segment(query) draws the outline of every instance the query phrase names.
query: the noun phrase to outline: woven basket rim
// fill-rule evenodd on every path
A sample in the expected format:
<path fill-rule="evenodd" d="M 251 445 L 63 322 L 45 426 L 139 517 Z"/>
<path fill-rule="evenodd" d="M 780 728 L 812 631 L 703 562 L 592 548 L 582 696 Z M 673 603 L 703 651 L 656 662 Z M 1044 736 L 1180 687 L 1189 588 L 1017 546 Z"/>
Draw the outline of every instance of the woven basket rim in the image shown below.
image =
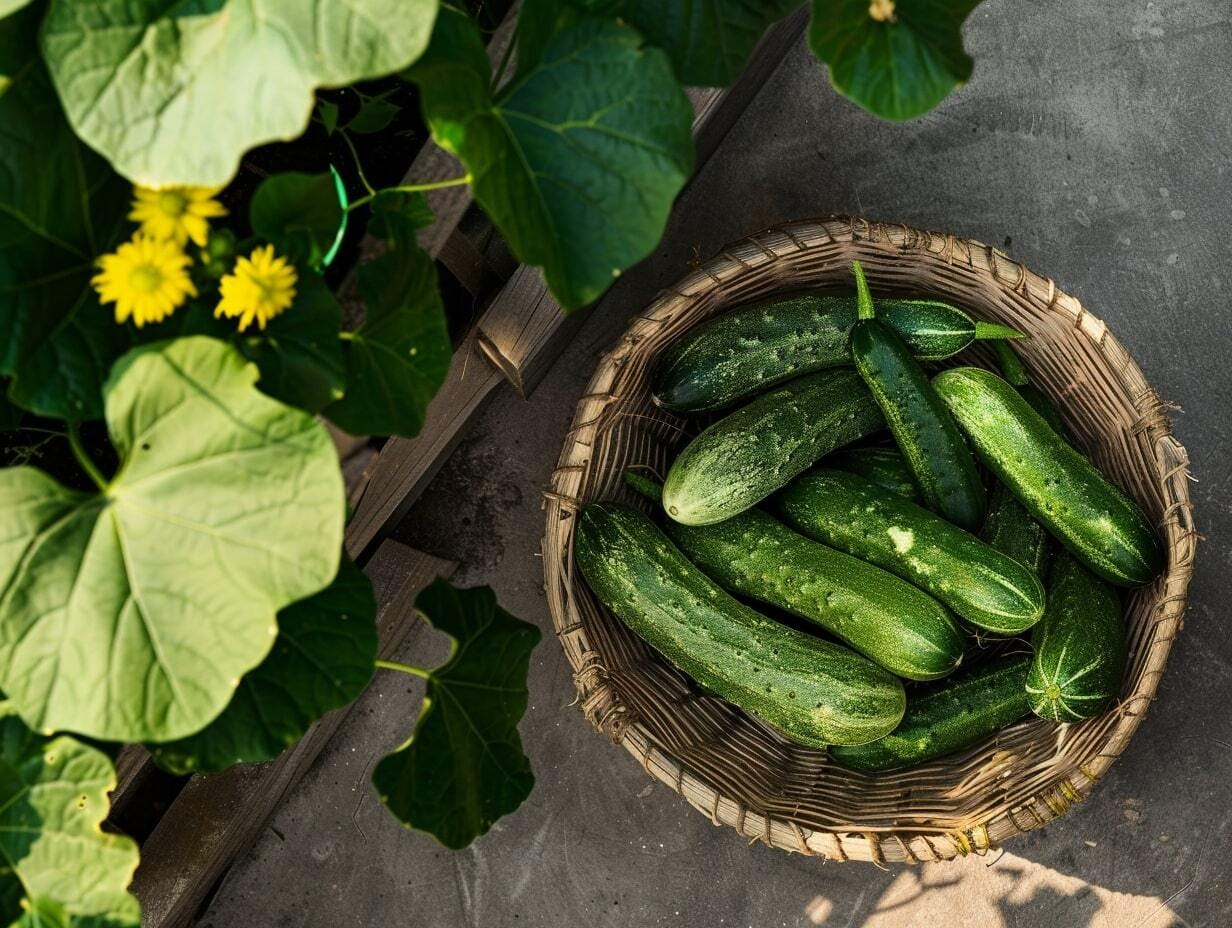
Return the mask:
<path fill-rule="evenodd" d="M 731 826 L 748 839 L 792 851 L 831 859 L 917 862 L 985 852 L 1008 837 L 1044 825 L 1087 796 L 1132 737 L 1155 694 L 1174 639 L 1181 628 L 1198 537 L 1194 524 L 1187 453 L 1171 432 L 1165 406 L 1131 356 L 1101 320 L 1086 311 L 1080 301 L 998 249 L 971 239 L 858 217 L 832 216 L 788 222 L 731 243 L 665 290 L 634 318 L 614 348 L 601 357 L 577 408 L 545 497 L 544 569 L 549 606 L 557 636 L 572 667 L 580 706 L 593 725 L 635 756 L 650 776 L 673 789 L 718 824 Z M 585 582 L 572 570 L 572 518 L 588 499 L 578 493 L 594 473 L 590 453 L 612 407 L 625 397 L 614 390 L 622 371 L 648 339 L 707 300 L 716 306 L 708 315 L 742 300 L 723 296 L 752 275 L 760 281 L 782 280 L 783 267 L 836 247 L 861 261 L 904 262 L 993 287 L 1039 314 L 1056 313 L 1082 337 L 1112 389 L 1124 397 L 1133 446 L 1127 453 L 1150 457 L 1151 488 L 1164 501 L 1158 526 L 1167 552 L 1167 568 L 1155 585 L 1132 691 L 1100 718 L 1097 752 L 1078 769 L 1065 772 L 1029 798 L 956 828 L 849 823 L 838 829 L 809 826 L 780 811 L 763 811 L 733 797 L 673 755 L 621 700 L 590 637 L 577 594 Z M 991 777 L 986 763 L 980 776 Z"/>

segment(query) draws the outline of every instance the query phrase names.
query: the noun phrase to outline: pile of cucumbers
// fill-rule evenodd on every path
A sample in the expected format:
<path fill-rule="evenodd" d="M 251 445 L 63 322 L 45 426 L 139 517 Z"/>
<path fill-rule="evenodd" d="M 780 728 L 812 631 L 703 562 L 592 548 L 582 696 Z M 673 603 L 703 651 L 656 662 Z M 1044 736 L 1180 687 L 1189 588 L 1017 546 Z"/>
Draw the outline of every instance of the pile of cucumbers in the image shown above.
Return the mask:
<path fill-rule="evenodd" d="M 1022 336 L 1010 328 L 975 321 L 958 308 L 932 300 L 872 298 L 860 264 L 853 263 L 856 296 L 797 293 L 733 311 L 686 334 L 656 358 L 651 390 L 661 407 L 688 414 L 730 409 L 684 446 L 661 484 L 640 470 L 625 473 L 630 487 L 658 503 L 656 518 L 630 506 L 600 501 L 584 507 L 575 532 L 575 560 L 598 599 L 709 694 L 719 695 L 799 744 L 822 748 L 846 767 L 868 772 L 903 767 L 959 750 L 1029 713 L 1057 722 L 1075 722 L 1100 713 L 1119 692 L 1128 654 L 1120 590 L 1150 582 L 1163 567 L 1159 540 L 1141 509 L 1069 443 L 1059 417 L 1043 393 L 1031 386 L 1009 341 Z M 932 375 L 923 365 L 953 357 L 980 338 L 997 348 L 1004 376 L 977 367 L 950 367 Z M 973 641 L 1020 637 L 997 658 L 971 659 Z M 894 444 L 877 443 L 886 429 Z"/>

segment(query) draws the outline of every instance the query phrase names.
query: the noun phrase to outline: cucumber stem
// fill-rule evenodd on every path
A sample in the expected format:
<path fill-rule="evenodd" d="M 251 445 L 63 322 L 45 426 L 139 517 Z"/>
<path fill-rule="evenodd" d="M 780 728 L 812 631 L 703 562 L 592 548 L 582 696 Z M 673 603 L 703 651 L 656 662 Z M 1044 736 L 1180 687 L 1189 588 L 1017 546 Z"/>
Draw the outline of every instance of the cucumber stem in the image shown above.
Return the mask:
<path fill-rule="evenodd" d="M 374 662 L 377 668 L 397 671 L 403 673 L 419 677 L 426 680 L 432 680 L 432 672 L 426 669 L 417 666 L 389 660 L 378 659 Z"/>
<path fill-rule="evenodd" d="M 96 486 L 105 493 L 108 488 L 108 482 L 86 451 L 81 440 L 77 423 L 69 423 L 67 435 L 71 450 L 78 464 Z"/>
<path fill-rule="evenodd" d="M 1003 324 L 975 321 L 975 340 L 992 340 L 1005 339 L 1014 340 L 1029 337 L 1024 333 Z"/>
<path fill-rule="evenodd" d="M 1027 385 L 1029 381 L 1026 371 L 1018 355 L 1003 341 L 996 341 L 993 346 L 997 354 L 1000 367 L 1005 380 L 1015 387 L 1019 387 Z"/>
<path fill-rule="evenodd" d="M 852 272 L 856 279 L 857 295 L 858 319 L 870 319 L 875 318 L 875 312 L 871 295 L 864 272 L 859 261 L 852 260 Z"/>

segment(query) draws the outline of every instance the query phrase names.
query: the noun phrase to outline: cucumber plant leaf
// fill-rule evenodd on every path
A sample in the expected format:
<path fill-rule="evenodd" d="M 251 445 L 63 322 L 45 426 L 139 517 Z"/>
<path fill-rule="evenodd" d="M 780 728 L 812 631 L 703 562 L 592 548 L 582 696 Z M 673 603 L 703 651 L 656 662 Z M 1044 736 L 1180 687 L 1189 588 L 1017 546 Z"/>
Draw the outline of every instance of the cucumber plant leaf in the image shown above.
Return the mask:
<path fill-rule="evenodd" d="M 66 735 L 46 737 L 28 730 L 9 703 L 0 703 L 0 920 L 5 924 L 45 928 L 62 925 L 84 928 L 137 928 L 140 922 L 139 903 L 126 889 L 138 864 L 138 849 L 130 838 L 104 833 L 100 827 L 109 810 L 108 793 L 116 785 L 115 771 L 110 759 L 97 749 Z"/>
<path fill-rule="evenodd" d="M 345 395 L 323 411 L 336 425 L 352 434 L 398 435 L 410 438 L 420 432 L 429 402 L 443 383 L 453 354 L 443 305 L 438 291 L 435 262 L 413 242 L 414 221 L 402 212 L 386 212 L 381 227 L 393 236 L 394 246 L 389 252 L 362 265 L 358 271 L 358 289 L 365 306 L 365 320 L 344 342 L 347 370 Z"/>
<path fill-rule="evenodd" d="M 0 17 L 5 17 L 20 10 L 30 4 L 33 0 L 0 0 Z"/>
<path fill-rule="evenodd" d="M 172 184 L 223 186 L 234 176 L 244 151 L 268 141 L 298 137 L 308 125 L 316 88 L 341 86 L 404 69 L 421 54 L 430 36 L 439 0 L 354 0 L 326 3 L 287 2 L 283 0 L 212 0 L 189 3 L 142 0 L 123 2 L 52 0 L 41 34 L 43 52 L 68 115 L 79 136 L 135 183 L 154 187 Z"/>
<path fill-rule="evenodd" d="M 566 3 L 578 10 L 622 20 L 635 27 L 650 44 L 663 50 L 670 59 L 679 82 L 687 86 L 727 86 L 739 76 L 753 50 L 768 27 L 802 4 L 800 0 L 712 0 L 704 4 L 689 0 L 526 0 L 518 25 L 518 63 L 521 71 L 537 63 L 552 32 L 562 24 L 557 13 Z"/>
<path fill-rule="evenodd" d="M 96 418 L 102 414 L 101 386 L 113 361 L 133 343 L 132 327 L 115 325 L 112 312 L 101 307 L 90 284 L 94 257 L 117 242 L 127 209 L 129 186 L 77 140 L 64 118 L 44 66 L 38 56 L 36 36 L 41 4 L 0 20 L 0 50 L 18 57 L 6 90 L 0 97 L 0 373 L 14 376 L 9 395 L 14 403 L 42 415 L 70 419 Z"/>
<path fill-rule="evenodd" d="M 490 95 L 491 69 L 478 29 L 465 14 L 442 7 L 428 52 L 405 74 L 420 86 L 423 111 L 436 143 L 458 156 L 470 173 L 475 197 L 504 235 L 521 262 L 541 267 L 552 293 L 567 311 L 595 301 L 623 270 L 645 257 L 659 241 L 674 199 L 692 170 L 691 108 L 663 52 L 646 46 L 636 31 L 613 20 L 585 16 L 555 32 L 547 41 L 535 67 L 518 75 L 495 99 Z"/>
<path fill-rule="evenodd" d="M 272 242 L 279 254 L 287 255 L 319 272 L 329 263 L 346 229 L 347 215 L 344 211 L 342 200 L 345 195 L 338 174 L 331 172 L 312 174 L 297 172 L 282 172 L 265 179 L 257 189 L 249 204 L 250 224 L 255 234 Z"/>
<path fill-rule="evenodd" d="M 346 381 L 345 358 L 339 336 L 342 318 L 342 310 L 334 294 L 319 277 L 310 272 L 301 272 L 298 278 L 294 302 L 290 308 L 270 321 L 265 330 L 241 337 L 240 347 L 244 354 L 255 362 L 260 370 L 259 388 L 269 396 L 310 412 L 318 412 L 343 395 Z"/>
<path fill-rule="evenodd" d="M 300 738 L 319 717 L 356 699 L 368 683 L 374 671 L 378 640 L 375 625 L 376 604 L 371 582 L 344 554 L 337 576 L 327 589 L 282 609 L 278 615 L 278 638 L 266 660 L 244 676 L 226 709 L 200 732 L 178 741 L 149 747 L 157 764 L 174 773 L 218 772 L 234 764 L 271 760 Z"/>
<path fill-rule="evenodd" d="M 963 47 L 960 27 L 980 0 L 847 0 L 814 0 L 809 39 L 814 53 L 828 65 L 833 86 L 841 93 L 877 116 L 892 120 L 907 120 L 926 113 L 971 76 L 973 64 Z"/>
<path fill-rule="evenodd" d="M 532 790 L 534 778 L 516 729 L 529 701 L 526 680 L 531 652 L 540 639 L 540 630 L 500 609 L 491 588 L 456 589 L 440 578 L 418 595 L 415 606 L 434 627 L 450 636 L 454 643 L 449 661 L 428 674 L 426 696 L 412 736 L 401 748 L 379 761 L 371 777 L 382 801 L 405 826 L 429 833 L 448 848 L 460 849 L 487 832 L 497 819 L 517 809 Z"/>
<path fill-rule="evenodd" d="M 243 674 L 262 662 L 275 640 L 277 610 L 326 587 L 337 572 L 345 505 L 336 452 L 325 429 L 308 414 L 276 402 L 254 388 L 258 371 L 226 343 L 196 336 L 136 348 L 118 361 L 104 389 L 107 428 L 121 464 L 115 476 L 97 494 L 70 490 L 32 466 L 0 469 L 0 507 L 7 515 L 0 529 L 0 686 L 27 722 L 37 730 L 64 730 L 112 741 L 165 741 L 189 735 L 221 713 Z"/>

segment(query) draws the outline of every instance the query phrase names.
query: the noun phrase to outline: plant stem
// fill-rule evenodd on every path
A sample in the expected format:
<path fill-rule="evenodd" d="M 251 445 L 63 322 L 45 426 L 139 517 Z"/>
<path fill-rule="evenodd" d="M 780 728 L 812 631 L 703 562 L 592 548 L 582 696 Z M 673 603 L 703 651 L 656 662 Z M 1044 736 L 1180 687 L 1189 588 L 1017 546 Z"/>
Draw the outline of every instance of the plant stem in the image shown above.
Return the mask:
<path fill-rule="evenodd" d="M 1002 341 L 996 341 L 994 346 L 1003 375 L 1006 381 L 1015 386 L 1026 386 L 1029 381 L 1024 367 L 1018 355 Z"/>
<path fill-rule="evenodd" d="M 472 180 L 469 173 L 461 176 L 432 182 L 387 187 L 361 198 L 351 202 L 347 208 L 348 212 L 368 203 L 378 195 L 383 193 L 402 192 L 406 193 L 425 192 L 467 184 Z"/>
<path fill-rule="evenodd" d="M 101 491 L 106 491 L 108 486 L 107 481 L 87 453 L 81 441 L 78 426 L 74 424 L 69 424 L 67 435 L 71 449 L 78 463 L 85 472 Z"/>
<path fill-rule="evenodd" d="M 342 137 L 352 156 L 359 179 L 367 191 L 370 197 L 375 195 L 376 191 L 369 182 L 365 174 L 357 151 L 353 143 L 345 129 L 341 129 L 338 134 Z"/>
<path fill-rule="evenodd" d="M 852 272 L 856 279 L 857 291 L 858 318 L 862 320 L 876 318 L 870 291 L 862 267 L 858 261 L 852 261 Z"/>
<path fill-rule="evenodd" d="M 375 661 L 375 667 L 383 669 L 392 670 L 419 677 L 429 681 L 432 677 L 431 671 L 417 666 L 388 660 L 379 659 Z"/>

